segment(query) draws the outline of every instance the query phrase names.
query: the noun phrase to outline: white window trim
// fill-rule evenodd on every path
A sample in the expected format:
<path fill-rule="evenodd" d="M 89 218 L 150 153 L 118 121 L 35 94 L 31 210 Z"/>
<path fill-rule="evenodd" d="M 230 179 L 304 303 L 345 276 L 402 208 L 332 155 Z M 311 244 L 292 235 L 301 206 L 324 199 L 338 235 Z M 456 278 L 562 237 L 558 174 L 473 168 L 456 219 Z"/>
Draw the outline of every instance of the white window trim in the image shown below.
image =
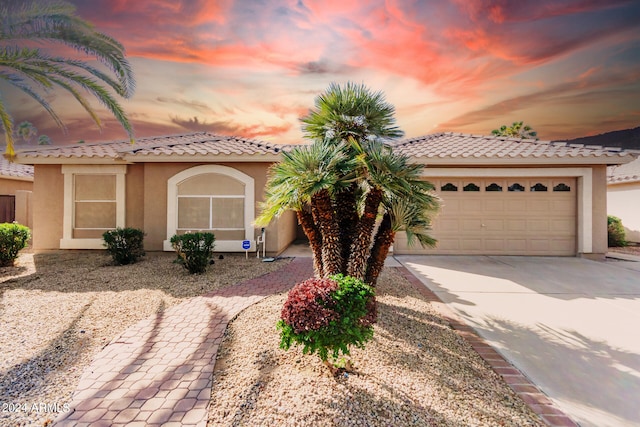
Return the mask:
<path fill-rule="evenodd" d="M 116 175 L 116 227 L 125 227 L 125 218 L 126 214 L 125 201 L 125 177 L 127 170 L 126 165 L 62 165 L 62 171 L 64 178 L 63 236 L 60 242 L 60 249 L 104 249 L 103 240 L 94 238 L 87 239 L 73 238 L 74 208 L 74 175 Z"/>
<path fill-rule="evenodd" d="M 184 181 L 195 176 L 205 174 L 217 174 L 227 176 L 243 183 L 245 188 L 244 197 L 244 219 L 245 239 L 251 242 L 251 251 L 255 250 L 253 223 L 255 212 L 255 180 L 250 176 L 236 169 L 221 165 L 202 165 L 190 168 L 179 173 L 170 178 L 167 182 L 167 230 L 166 239 L 163 243 L 163 249 L 166 251 L 173 251 L 170 241 L 171 237 L 176 234 L 178 219 L 177 213 L 178 185 Z M 233 252 L 243 252 L 242 245 L 242 241 L 230 240 L 216 240 L 215 247 L 216 251 Z"/>
<path fill-rule="evenodd" d="M 591 168 L 570 167 L 564 168 L 547 168 L 543 169 L 535 168 L 436 168 L 428 167 L 423 170 L 422 175 L 427 178 L 448 177 L 547 177 L 575 177 L 577 181 L 577 252 L 586 254 L 593 253 L 593 172 Z"/>

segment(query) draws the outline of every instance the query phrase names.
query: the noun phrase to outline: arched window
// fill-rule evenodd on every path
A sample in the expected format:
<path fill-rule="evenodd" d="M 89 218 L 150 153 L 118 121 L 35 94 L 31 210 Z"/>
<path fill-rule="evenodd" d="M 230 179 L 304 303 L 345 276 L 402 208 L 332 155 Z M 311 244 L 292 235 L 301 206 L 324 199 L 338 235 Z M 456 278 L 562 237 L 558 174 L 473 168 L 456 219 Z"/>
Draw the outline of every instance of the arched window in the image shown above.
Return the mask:
<path fill-rule="evenodd" d="M 468 192 L 479 192 L 480 190 L 479 186 L 473 183 L 470 183 L 463 187 L 463 191 Z"/>
<path fill-rule="evenodd" d="M 544 192 L 548 191 L 548 190 L 547 186 L 546 186 L 541 183 L 536 183 L 535 185 L 531 186 L 530 191 L 533 192 Z"/>
<path fill-rule="evenodd" d="M 452 192 L 458 191 L 458 187 L 452 183 L 448 183 L 442 186 L 441 187 L 441 191 L 454 191 Z"/>
<path fill-rule="evenodd" d="M 490 192 L 501 192 L 502 190 L 502 186 L 501 186 L 496 183 L 493 183 L 488 186 L 485 187 L 485 191 Z"/>
<path fill-rule="evenodd" d="M 254 182 L 253 178 L 233 168 L 219 165 L 204 165 L 191 168 L 177 174 L 168 180 L 167 239 L 165 243 L 165 250 L 172 250 L 169 241 L 174 234 L 181 234 L 191 231 L 205 231 L 214 233 L 216 237 L 216 249 L 222 251 L 242 251 L 242 240 L 253 240 L 254 234 L 252 224 L 254 217 Z"/>

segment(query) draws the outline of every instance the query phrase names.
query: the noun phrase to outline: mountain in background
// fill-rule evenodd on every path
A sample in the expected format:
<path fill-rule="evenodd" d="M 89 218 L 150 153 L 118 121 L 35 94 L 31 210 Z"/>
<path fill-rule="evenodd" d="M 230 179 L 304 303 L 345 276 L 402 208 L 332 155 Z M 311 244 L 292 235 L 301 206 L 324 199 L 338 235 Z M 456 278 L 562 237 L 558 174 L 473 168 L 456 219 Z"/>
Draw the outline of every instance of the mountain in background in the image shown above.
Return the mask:
<path fill-rule="evenodd" d="M 566 142 L 571 143 L 589 145 L 596 145 L 610 147 L 616 147 L 628 149 L 640 150 L 640 127 L 635 128 L 609 132 L 597 135 L 577 138 L 568 140 Z"/>

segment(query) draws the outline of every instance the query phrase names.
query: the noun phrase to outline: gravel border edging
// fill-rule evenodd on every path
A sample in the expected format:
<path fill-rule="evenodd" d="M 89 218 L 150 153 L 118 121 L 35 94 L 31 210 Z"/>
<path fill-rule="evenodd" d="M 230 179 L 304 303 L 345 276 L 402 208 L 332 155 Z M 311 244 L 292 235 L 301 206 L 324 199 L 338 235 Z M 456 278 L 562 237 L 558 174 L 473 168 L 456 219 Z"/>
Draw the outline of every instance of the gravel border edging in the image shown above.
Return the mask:
<path fill-rule="evenodd" d="M 396 266 L 397 271 L 423 295 L 451 326 L 459 336 L 468 342 L 481 357 L 495 372 L 499 374 L 514 392 L 550 427 L 579 427 L 576 423 L 561 410 L 534 384 L 517 368 L 508 361 L 482 338 L 473 328 L 469 326 L 440 300 L 437 295 L 428 288 L 404 266 Z"/>

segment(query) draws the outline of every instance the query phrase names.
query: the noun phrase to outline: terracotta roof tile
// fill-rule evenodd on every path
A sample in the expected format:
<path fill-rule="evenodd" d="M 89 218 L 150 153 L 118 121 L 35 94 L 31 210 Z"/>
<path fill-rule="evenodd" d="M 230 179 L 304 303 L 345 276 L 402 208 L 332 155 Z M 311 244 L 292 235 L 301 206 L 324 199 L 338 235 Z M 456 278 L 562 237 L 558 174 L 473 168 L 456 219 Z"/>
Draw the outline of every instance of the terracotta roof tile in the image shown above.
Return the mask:
<path fill-rule="evenodd" d="M 204 132 L 186 134 L 139 138 L 133 145 L 126 141 L 118 141 L 68 146 L 51 147 L 22 151 L 17 154 L 23 159 L 48 157 L 53 158 L 125 158 L 134 159 L 140 157 L 168 155 L 179 156 L 214 155 L 256 155 L 277 154 L 283 147 L 279 145 L 238 137 L 216 135 Z"/>
<path fill-rule="evenodd" d="M 0 157 L 0 176 L 7 178 L 16 178 L 23 179 L 32 180 L 34 175 L 34 170 L 33 166 L 28 165 L 24 165 L 10 162 L 3 157 Z"/>
<path fill-rule="evenodd" d="M 448 132 L 434 134 L 392 143 L 390 144 L 398 151 L 410 156 L 421 158 L 485 158 L 489 159 L 510 158 L 561 158 L 565 157 L 582 158 L 611 157 L 614 163 L 619 158 L 627 157 L 629 153 L 618 148 L 610 148 L 598 146 L 587 146 L 563 142 L 545 141 L 465 134 Z"/>
<path fill-rule="evenodd" d="M 608 183 L 614 184 L 617 183 L 640 182 L 640 157 L 635 160 L 629 163 L 617 166 L 613 166 L 609 167 L 607 173 L 607 177 Z M 640 156 L 640 151 L 636 151 L 635 154 Z"/>

